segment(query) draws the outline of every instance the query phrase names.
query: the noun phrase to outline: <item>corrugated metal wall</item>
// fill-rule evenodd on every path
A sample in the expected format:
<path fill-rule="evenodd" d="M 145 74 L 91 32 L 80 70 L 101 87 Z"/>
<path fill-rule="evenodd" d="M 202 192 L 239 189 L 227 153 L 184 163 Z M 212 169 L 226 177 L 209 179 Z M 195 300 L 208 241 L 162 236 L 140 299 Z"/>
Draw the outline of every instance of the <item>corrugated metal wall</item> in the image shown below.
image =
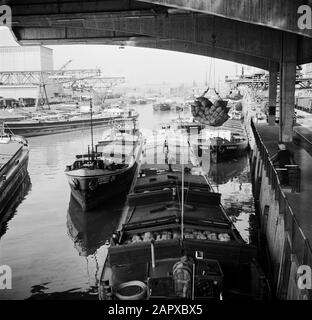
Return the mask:
<path fill-rule="evenodd" d="M 0 71 L 38 71 L 53 70 L 53 50 L 42 46 L 12 46 L 10 47 L 0 47 Z M 16 99 L 21 98 L 33 98 L 38 99 L 39 87 L 33 86 L 0 86 L 0 96 L 7 98 L 12 98 Z M 46 88 L 49 99 L 54 96 L 54 92 L 58 91 L 55 85 L 48 85 Z"/>
<path fill-rule="evenodd" d="M 0 71 L 34 71 L 49 70 L 53 70 L 53 50 L 45 47 L 39 46 L 21 46 L 19 47 L 0 47 Z"/>
<path fill-rule="evenodd" d="M 6 99 L 10 99 L 10 98 L 18 100 L 20 98 L 34 98 L 36 99 L 38 97 L 39 87 L 33 87 L 35 86 L 29 87 L 24 86 L 26 87 L 6 86 L 0 86 L 0 96 Z"/>

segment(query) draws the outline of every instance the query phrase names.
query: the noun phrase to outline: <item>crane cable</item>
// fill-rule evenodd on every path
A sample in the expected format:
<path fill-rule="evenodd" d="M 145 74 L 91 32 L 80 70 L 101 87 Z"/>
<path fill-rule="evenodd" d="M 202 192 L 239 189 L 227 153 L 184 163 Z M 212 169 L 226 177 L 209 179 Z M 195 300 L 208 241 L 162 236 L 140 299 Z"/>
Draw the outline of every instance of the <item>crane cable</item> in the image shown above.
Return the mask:
<path fill-rule="evenodd" d="M 216 37 L 215 30 L 215 20 L 213 17 L 213 24 L 212 43 L 212 54 L 210 60 L 209 72 L 208 81 L 208 87 L 204 92 L 202 95 L 202 98 L 208 92 L 209 92 L 211 88 L 220 99 L 220 96 L 218 92 L 216 90 L 216 75 L 215 56 Z M 211 85 L 212 83 L 212 87 Z"/>

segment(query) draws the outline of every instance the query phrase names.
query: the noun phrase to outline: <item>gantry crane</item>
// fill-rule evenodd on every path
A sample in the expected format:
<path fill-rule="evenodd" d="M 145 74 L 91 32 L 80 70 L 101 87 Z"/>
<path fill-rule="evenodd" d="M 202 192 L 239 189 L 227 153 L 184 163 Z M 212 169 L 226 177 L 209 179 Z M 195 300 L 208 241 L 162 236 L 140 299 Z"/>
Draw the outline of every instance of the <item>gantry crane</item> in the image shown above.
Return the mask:
<path fill-rule="evenodd" d="M 34 71 L 8 71 L 0 72 L 0 85 L 5 86 L 20 86 L 25 85 L 38 86 L 40 92 L 39 94 L 47 104 L 48 110 L 50 107 L 46 87 L 48 85 L 67 85 L 74 91 L 78 89 L 83 90 L 89 88 L 110 88 L 115 85 L 126 82 L 124 77 L 105 77 L 101 75 L 101 71 L 99 68 L 93 69 L 82 69 L 64 70 L 73 60 L 69 60 L 58 70 Z M 43 105 L 37 104 L 37 109 L 43 109 Z"/>

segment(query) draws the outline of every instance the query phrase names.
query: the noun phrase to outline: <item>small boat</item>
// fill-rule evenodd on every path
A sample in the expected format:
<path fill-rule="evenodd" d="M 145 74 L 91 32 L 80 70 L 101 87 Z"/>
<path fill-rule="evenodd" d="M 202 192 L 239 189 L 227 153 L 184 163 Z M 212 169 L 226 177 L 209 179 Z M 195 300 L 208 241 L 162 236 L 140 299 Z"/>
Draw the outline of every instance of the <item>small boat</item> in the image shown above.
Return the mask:
<path fill-rule="evenodd" d="M 153 106 L 154 111 L 165 111 L 176 110 L 176 109 L 178 105 L 174 100 L 168 99 L 161 102 L 155 103 Z"/>
<path fill-rule="evenodd" d="M 170 111 L 171 109 L 171 105 L 168 103 L 157 103 L 153 105 L 153 107 L 154 111 Z"/>
<path fill-rule="evenodd" d="M 214 162 L 218 162 L 235 158 L 244 155 L 248 149 L 249 144 L 245 130 L 240 120 L 234 120 L 230 119 L 222 126 L 217 128 L 207 127 L 201 131 L 199 135 L 190 137 L 191 144 L 196 151 L 197 155 L 201 158 L 204 150 L 210 150 L 210 159 Z"/>
<path fill-rule="evenodd" d="M 142 145 L 141 136 L 134 122 L 133 126 L 128 128 L 124 125 L 112 128 L 109 133 L 105 132 L 105 137 L 94 146 L 93 142 L 92 119 L 91 121 L 91 151 L 88 147 L 88 153 L 84 154 L 76 155 L 76 159 L 72 165 L 68 165 L 65 172 L 71 189 L 72 195 L 81 206 L 83 210 L 87 211 L 103 203 L 109 199 L 122 193 L 127 192 L 133 179 L 137 166 Z"/>
<path fill-rule="evenodd" d="M 210 154 L 212 162 L 218 162 L 237 157 L 241 155 L 245 154 L 248 148 L 248 141 L 246 137 L 241 135 L 238 133 L 234 133 L 230 131 L 226 130 L 222 131 L 218 129 L 218 132 L 213 131 L 213 133 L 203 130 L 200 137 L 196 140 L 192 140 L 192 145 L 197 152 L 198 156 L 202 157 L 203 150 L 206 149 L 210 150 Z"/>
<path fill-rule="evenodd" d="M 138 176 L 132 187 L 118 227 L 112 236 L 108 253 L 102 272 L 99 288 L 99 300 L 105 300 L 199 299 L 206 300 L 265 299 L 269 294 L 269 287 L 261 268 L 257 262 L 257 248 L 245 243 L 220 203 L 221 194 L 214 192 L 207 179 L 201 172 L 200 168 L 193 160 L 192 151 L 186 140 L 184 144 L 179 143 L 174 150 L 176 157 L 175 164 L 168 168 L 168 164 L 150 163 L 151 157 L 142 160 Z M 167 146 L 174 147 L 167 140 L 170 136 L 173 143 L 172 132 L 165 138 L 166 144 L 162 155 L 160 145 L 155 144 L 154 138 L 148 145 L 154 146 L 158 159 L 166 158 Z M 188 148 L 189 158 L 185 160 L 185 148 Z"/>
<path fill-rule="evenodd" d="M 29 150 L 28 143 L 23 137 L 15 135 L 12 133 L 8 133 L 10 129 L 5 128 L 4 122 L 0 129 L 0 216 L 4 211 L 8 204 L 15 196 L 17 191 L 22 184 L 25 179 L 28 175 L 27 170 L 28 164 Z"/>
<path fill-rule="evenodd" d="M 210 150 L 208 153 L 212 162 L 219 162 L 225 160 L 234 158 L 243 155 L 248 148 L 248 140 L 244 129 L 241 122 L 237 120 L 228 120 L 223 126 L 215 128 L 216 127 L 210 127 L 195 121 L 191 118 L 180 118 L 174 119 L 170 122 L 162 125 L 163 128 L 173 128 L 176 130 L 182 130 L 182 134 L 188 134 L 188 140 L 195 151 L 196 155 L 202 159 L 204 151 Z"/>
<path fill-rule="evenodd" d="M 142 99 L 138 99 L 137 102 L 137 104 L 142 105 L 144 105 L 148 103 L 146 99 L 140 98 Z"/>

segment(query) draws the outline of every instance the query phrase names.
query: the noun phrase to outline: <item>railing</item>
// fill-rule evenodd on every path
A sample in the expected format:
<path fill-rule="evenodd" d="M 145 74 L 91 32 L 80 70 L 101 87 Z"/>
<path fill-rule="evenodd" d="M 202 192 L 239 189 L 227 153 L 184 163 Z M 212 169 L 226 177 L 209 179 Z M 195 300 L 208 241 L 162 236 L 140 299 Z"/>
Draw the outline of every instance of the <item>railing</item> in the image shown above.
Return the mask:
<path fill-rule="evenodd" d="M 296 258 L 298 265 L 306 265 L 312 267 L 312 249 L 308 240 L 300 226 L 296 217 L 282 189 L 277 171 L 272 162 L 268 151 L 263 142 L 252 120 L 251 122 L 251 127 L 256 146 L 259 151 L 261 159 L 269 181 L 269 183 L 275 192 L 275 198 L 279 203 L 280 212 L 284 217 L 284 230 L 291 252 Z M 303 293 L 307 295 L 308 299 L 312 299 L 312 294 L 310 289 Z"/>
<path fill-rule="evenodd" d="M 297 165 L 285 165 L 285 168 L 275 168 L 279 178 L 279 181 L 283 183 L 283 179 L 287 178 L 287 182 L 285 182 L 285 186 L 287 186 L 291 187 L 291 191 L 294 192 L 300 192 L 301 178 L 301 171 L 299 166 Z"/>

